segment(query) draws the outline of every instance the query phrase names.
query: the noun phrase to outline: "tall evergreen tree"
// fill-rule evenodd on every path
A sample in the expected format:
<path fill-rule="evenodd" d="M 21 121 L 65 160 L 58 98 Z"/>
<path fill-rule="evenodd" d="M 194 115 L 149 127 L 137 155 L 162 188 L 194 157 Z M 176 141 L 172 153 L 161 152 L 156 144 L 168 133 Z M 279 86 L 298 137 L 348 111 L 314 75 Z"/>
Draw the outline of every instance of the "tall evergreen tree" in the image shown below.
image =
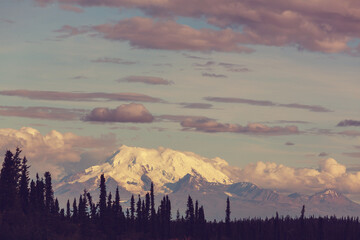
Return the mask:
<path fill-rule="evenodd" d="M 45 197 L 44 193 L 45 189 L 45 185 L 43 180 L 42 178 L 40 179 L 37 173 L 36 178 L 36 205 L 38 210 L 43 211 L 45 208 L 45 201 L 44 197 Z"/>
<path fill-rule="evenodd" d="M 229 197 L 227 197 L 226 206 L 226 215 L 225 220 L 226 224 L 229 224 L 230 222 L 230 216 L 231 212 L 230 207 L 230 202 Z"/>
<path fill-rule="evenodd" d="M 73 212 L 72 217 L 73 221 L 74 221 L 76 222 L 78 218 L 78 209 L 77 205 L 76 198 L 74 198 L 73 205 Z"/>
<path fill-rule="evenodd" d="M 195 222 L 198 222 L 199 210 L 198 204 L 198 200 L 196 200 L 195 203 Z"/>
<path fill-rule="evenodd" d="M 21 160 L 19 156 L 21 151 L 18 147 L 15 154 L 8 150 L 5 154 L 5 156 L 0 173 L 0 210 L 12 208 L 17 202 L 18 184 L 19 179 L 21 170 Z"/>
<path fill-rule="evenodd" d="M 155 217 L 155 207 L 154 192 L 154 186 L 153 182 L 151 182 L 150 197 L 151 207 L 150 205 L 151 216 L 152 222 L 154 221 Z"/>
<path fill-rule="evenodd" d="M 29 173 L 29 167 L 27 164 L 27 160 L 25 156 L 22 160 L 21 168 L 21 172 L 19 184 L 19 195 L 23 211 L 27 212 L 29 205 L 29 180 L 30 182 Z"/>
<path fill-rule="evenodd" d="M 103 218 L 105 217 L 106 213 L 106 195 L 107 197 L 106 189 L 105 178 L 103 173 L 100 178 L 100 190 L 99 205 L 100 217 Z"/>
<path fill-rule="evenodd" d="M 130 201 L 130 207 L 131 221 L 133 222 L 135 218 L 135 202 L 133 194 Z"/>
<path fill-rule="evenodd" d="M 68 198 L 66 208 L 66 216 L 69 220 L 71 216 L 70 202 Z"/>
<path fill-rule="evenodd" d="M 49 212 L 51 212 L 54 206 L 54 194 L 53 190 L 52 185 L 51 173 L 49 172 L 45 172 L 44 176 L 45 178 L 45 209 Z"/>

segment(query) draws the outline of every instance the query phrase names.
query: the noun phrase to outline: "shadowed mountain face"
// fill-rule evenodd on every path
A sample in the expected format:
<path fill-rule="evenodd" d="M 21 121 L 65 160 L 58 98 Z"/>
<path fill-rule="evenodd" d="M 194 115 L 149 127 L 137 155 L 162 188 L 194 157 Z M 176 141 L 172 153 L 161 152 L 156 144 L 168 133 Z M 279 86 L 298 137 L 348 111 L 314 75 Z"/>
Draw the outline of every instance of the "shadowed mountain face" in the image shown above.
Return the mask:
<path fill-rule="evenodd" d="M 164 194 L 168 194 L 171 200 L 173 216 L 178 208 L 181 214 L 185 214 L 186 203 L 189 194 L 194 201 L 198 200 L 200 206 L 203 205 L 205 209 L 205 217 L 210 220 L 215 219 L 224 219 L 226 198 L 229 197 L 231 202 L 231 218 L 258 217 L 272 217 L 277 212 L 281 215 L 299 216 L 303 205 L 306 206 L 305 216 L 316 215 L 356 216 L 360 215 L 360 206 L 334 190 L 328 189 L 310 196 L 295 193 L 288 195 L 269 189 L 263 189 L 249 182 L 240 182 L 234 183 L 231 177 L 221 169 L 228 164 L 218 159 L 206 159 L 192 153 L 183 153 L 168 149 L 145 149 L 122 146 L 117 152 L 103 164 L 91 167 L 79 173 L 67 177 L 58 183 L 54 191 L 62 204 L 66 204 L 68 198 L 71 202 L 74 197 L 78 198 L 85 188 L 93 195 L 96 202 L 99 194 L 99 183 L 100 175 L 104 174 L 107 180 L 107 190 L 114 195 L 116 187 L 119 186 L 120 194 L 123 206 L 127 207 L 131 195 L 143 194 L 150 189 L 150 185 L 153 180 L 155 187 L 156 198 L 160 199 Z"/>

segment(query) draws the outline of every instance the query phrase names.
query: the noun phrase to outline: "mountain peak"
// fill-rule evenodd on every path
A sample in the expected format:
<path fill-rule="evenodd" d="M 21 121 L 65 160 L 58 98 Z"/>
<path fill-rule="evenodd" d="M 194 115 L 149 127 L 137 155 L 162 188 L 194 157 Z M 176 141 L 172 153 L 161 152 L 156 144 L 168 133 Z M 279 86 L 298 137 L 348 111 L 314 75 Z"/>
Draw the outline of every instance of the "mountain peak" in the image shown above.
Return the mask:
<path fill-rule="evenodd" d="M 148 190 L 149 181 L 154 183 L 157 191 L 166 192 L 166 188 L 162 187 L 167 183 L 173 183 L 184 177 L 185 175 L 189 174 L 197 179 L 202 179 L 208 182 L 213 183 L 231 184 L 233 182 L 228 175 L 221 170 L 222 165 L 227 164 L 226 161 L 219 158 L 211 159 L 205 158 L 190 152 L 182 152 L 162 147 L 155 149 L 149 149 L 137 147 L 131 147 L 123 145 L 114 152 L 112 156 L 106 160 L 103 164 L 91 167 L 85 170 L 85 173 L 78 177 L 74 182 L 84 182 L 90 178 L 103 174 L 107 177 L 111 177 L 117 181 L 120 185 L 129 191 L 136 193 L 142 193 Z"/>

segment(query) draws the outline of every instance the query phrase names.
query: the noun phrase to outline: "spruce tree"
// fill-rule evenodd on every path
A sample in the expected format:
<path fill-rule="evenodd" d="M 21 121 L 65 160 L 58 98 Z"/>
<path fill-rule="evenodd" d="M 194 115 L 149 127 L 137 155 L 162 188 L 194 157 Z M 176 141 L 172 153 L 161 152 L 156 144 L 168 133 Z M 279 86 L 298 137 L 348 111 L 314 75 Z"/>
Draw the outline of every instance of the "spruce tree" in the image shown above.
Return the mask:
<path fill-rule="evenodd" d="M 130 203 L 130 207 L 131 221 L 133 222 L 135 218 L 135 203 L 134 196 L 132 195 Z"/>
<path fill-rule="evenodd" d="M 5 156 L 0 173 L 0 210 L 8 209 L 13 208 L 18 201 L 18 183 L 20 175 L 21 169 L 21 160 L 19 156 L 21 151 L 18 147 L 15 154 L 8 150 L 5 154 Z"/>
<path fill-rule="evenodd" d="M 51 173 L 49 172 L 45 172 L 44 176 L 45 178 L 45 207 L 46 211 L 51 212 L 52 212 L 54 205 L 54 194 L 52 186 Z"/>
<path fill-rule="evenodd" d="M 230 207 L 230 202 L 229 197 L 227 197 L 226 206 L 226 215 L 225 220 L 226 224 L 229 224 L 230 222 L 230 216 L 231 212 Z"/>
<path fill-rule="evenodd" d="M 29 167 L 27 164 L 27 160 L 25 156 L 22 160 L 21 168 L 21 172 L 19 184 L 19 195 L 23 211 L 26 212 L 28 211 L 29 203 L 29 180 L 30 182 L 29 173 Z"/>
<path fill-rule="evenodd" d="M 100 191 L 99 204 L 100 218 L 104 218 L 106 214 L 106 195 L 107 197 L 106 189 L 105 178 L 103 173 L 100 178 Z"/>
<path fill-rule="evenodd" d="M 70 202 L 68 198 L 66 208 L 66 216 L 69 220 L 71 216 Z"/>

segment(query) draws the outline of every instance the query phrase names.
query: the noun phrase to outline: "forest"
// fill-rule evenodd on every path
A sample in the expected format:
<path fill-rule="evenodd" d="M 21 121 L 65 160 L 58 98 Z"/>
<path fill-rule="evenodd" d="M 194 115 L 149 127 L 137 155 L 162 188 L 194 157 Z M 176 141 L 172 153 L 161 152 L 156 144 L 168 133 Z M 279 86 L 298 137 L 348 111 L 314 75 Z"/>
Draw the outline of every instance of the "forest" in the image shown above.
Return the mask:
<path fill-rule="evenodd" d="M 122 208 L 118 188 L 113 196 L 112 192 L 107 192 L 104 175 L 100 175 L 100 183 L 99 187 L 100 195 L 98 202 L 94 201 L 90 193 L 84 189 L 77 199 L 68 200 L 64 210 L 54 195 L 51 176 L 51 172 L 45 172 L 43 176 L 36 175 L 36 179 L 31 180 L 29 176 L 29 164 L 26 157 L 20 157 L 21 151 L 18 147 L 14 153 L 7 149 L 4 158 L 0 174 L 0 239 L 9 240 L 32 239 L 36 240 L 89 239 L 109 240 L 146 239 L 207 239 L 282 240 L 316 240 L 330 240 L 341 239 L 345 240 L 360 239 L 360 225 L 359 218 L 328 216 L 319 217 L 311 216 L 305 217 L 305 206 L 299 210 L 299 217 L 280 216 L 275 212 L 273 217 L 264 219 L 258 218 L 233 219 L 231 215 L 231 204 L 229 198 L 224 199 L 224 212 L 224 221 L 207 221 L 204 207 L 197 201 L 188 196 L 185 213 L 176 212 L 176 216 L 172 216 L 171 201 L 168 196 L 164 196 L 157 207 L 155 200 L 153 183 L 149 192 L 144 196 L 132 196 L 128 208 Z"/>

